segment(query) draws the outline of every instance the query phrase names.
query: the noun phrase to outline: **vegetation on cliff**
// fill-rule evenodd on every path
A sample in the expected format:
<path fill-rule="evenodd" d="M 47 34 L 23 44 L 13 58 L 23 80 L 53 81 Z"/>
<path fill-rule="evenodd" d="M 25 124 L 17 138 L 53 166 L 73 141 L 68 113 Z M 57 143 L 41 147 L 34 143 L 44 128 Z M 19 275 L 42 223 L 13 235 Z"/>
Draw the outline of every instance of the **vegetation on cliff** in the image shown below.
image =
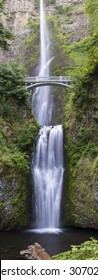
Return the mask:
<path fill-rule="evenodd" d="M 16 64 L 9 65 L 7 64 L 0 64 L 0 78 L 1 106 L 0 110 L 1 122 L 1 145 L 3 153 L 1 157 L 1 162 L 2 166 L 1 170 L 2 172 L 3 164 L 13 168 L 16 164 L 18 171 L 24 171 L 28 172 L 28 155 L 30 155 L 32 148 L 33 142 L 35 138 L 37 127 L 35 120 L 31 112 L 31 108 L 27 102 L 27 98 L 30 96 L 24 85 L 23 79 L 24 77 L 24 72 L 23 67 Z M 5 157 L 4 155 L 5 152 Z"/>
<path fill-rule="evenodd" d="M 15 62 L 10 64 L 4 63 L 0 64 L 0 187 L 1 191 L 0 202 L 0 228 L 19 228 L 27 225 L 29 213 L 28 212 L 28 192 L 29 186 L 28 182 L 30 165 L 30 156 L 33 148 L 33 144 L 35 140 L 38 128 L 37 124 L 34 117 L 31 112 L 31 107 L 28 100 L 29 98 L 29 94 L 24 85 L 25 70 L 23 66 L 18 64 Z M 5 50 L 9 49 L 8 48 L 8 40 L 11 34 L 9 30 L 5 29 L 2 24 L 0 36 L 0 43 L 1 41 L 0 47 Z"/>
<path fill-rule="evenodd" d="M 1 21 L 0 24 L 0 47 L 5 50 L 7 51 L 9 48 L 9 41 L 10 39 L 14 39 L 14 35 L 13 34 L 10 30 L 5 27 L 4 26 Z M 4 6 L 5 0 L 0 0 L 0 13 L 1 13 Z"/>
<path fill-rule="evenodd" d="M 79 41 L 79 42 L 72 44 L 67 47 L 67 52 L 72 61 L 72 68 L 66 72 L 73 78 L 73 90 L 69 91 L 67 103 L 65 107 L 65 115 L 66 119 L 65 124 L 66 141 L 67 141 L 65 148 L 67 154 L 68 174 L 68 187 L 66 191 L 66 207 L 65 222 L 66 222 L 87 227 L 91 227 L 98 228 L 98 186 L 97 182 L 98 160 L 98 115 L 98 46 L 98 19 L 96 9 L 98 10 L 98 6 L 96 1 L 91 1 L 85 0 L 85 9 L 86 13 L 90 19 L 89 24 L 89 30 L 88 37 Z"/>
<path fill-rule="evenodd" d="M 35 139 L 37 133 L 38 127 L 34 118 L 31 112 L 31 108 L 27 100 L 29 96 L 28 92 L 24 86 L 23 80 L 24 78 L 24 71 L 23 67 L 18 65 L 16 63 L 11 65 L 5 64 L 0 64 L 0 94 L 1 92 L 0 101 L 0 156 L 1 160 L 0 165 L 0 179 L 2 193 L 1 200 L 1 222 L 0 226 L 3 227 L 13 228 L 14 227 L 21 227 L 27 224 L 28 219 L 27 203 L 28 193 L 27 188 L 29 188 L 28 182 L 30 165 L 30 156 L 32 152 L 33 146 Z"/>
<path fill-rule="evenodd" d="M 4 4 L 6 0 L 0 0 L 0 13 L 4 7 Z"/>

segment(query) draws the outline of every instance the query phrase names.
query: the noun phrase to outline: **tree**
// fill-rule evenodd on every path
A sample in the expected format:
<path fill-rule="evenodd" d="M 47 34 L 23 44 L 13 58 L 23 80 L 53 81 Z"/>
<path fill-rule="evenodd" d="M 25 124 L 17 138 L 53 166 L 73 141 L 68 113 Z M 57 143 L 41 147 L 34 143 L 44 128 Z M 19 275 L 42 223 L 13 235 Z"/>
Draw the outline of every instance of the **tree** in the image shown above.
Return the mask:
<path fill-rule="evenodd" d="M 25 86 L 24 85 L 24 81 L 25 71 L 23 66 L 16 63 L 11 63 L 10 65 L 6 63 L 6 64 L 1 63 L 0 66 L 0 91 L 1 97 L 5 98 L 6 100 L 10 98 L 14 98 L 18 103 L 23 102 L 25 103 L 26 99 L 27 101 L 28 92 Z"/>

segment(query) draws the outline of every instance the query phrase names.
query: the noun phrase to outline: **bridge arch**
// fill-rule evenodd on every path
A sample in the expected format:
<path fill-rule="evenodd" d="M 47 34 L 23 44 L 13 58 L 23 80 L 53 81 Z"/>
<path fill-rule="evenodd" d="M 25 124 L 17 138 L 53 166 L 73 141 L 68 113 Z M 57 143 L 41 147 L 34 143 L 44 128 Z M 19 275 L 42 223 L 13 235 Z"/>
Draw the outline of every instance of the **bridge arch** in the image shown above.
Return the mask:
<path fill-rule="evenodd" d="M 33 76 L 29 76 L 31 77 L 26 77 L 24 81 L 24 82 L 26 86 L 26 88 L 30 89 L 32 88 L 46 86 L 60 86 L 67 87 L 71 88 L 72 87 L 71 85 L 71 81 L 70 77 L 66 76 L 51 76 L 47 77 Z"/>
<path fill-rule="evenodd" d="M 40 82 L 38 83 L 30 84 L 26 85 L 27 90 L 28 89 L 32 89 L 36 87 L 49 86 L 60 86 L 67 87 L 71 88 L 72 86 L 66 83 L 54 82 L 45 82 L 47 83 L 43 82 L 44 83 Z"/>

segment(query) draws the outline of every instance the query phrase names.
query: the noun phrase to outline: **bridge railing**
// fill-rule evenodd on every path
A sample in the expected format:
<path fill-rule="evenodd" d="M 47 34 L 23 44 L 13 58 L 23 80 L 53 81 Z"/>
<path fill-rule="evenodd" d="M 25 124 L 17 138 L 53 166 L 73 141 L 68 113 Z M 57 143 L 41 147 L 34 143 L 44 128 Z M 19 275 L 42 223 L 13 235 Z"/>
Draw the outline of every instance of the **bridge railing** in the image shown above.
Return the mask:
<path fill-rule="evenodd" d="M 34 82 L 32 83 L 37 82 L 54 81 L 55 83 L 55 81 L 70 82 L 70 77 L 66 76 L 51 76 L 47 77 L 35 76 L 30 76 L 25 78 L 25 82 L 27 83 L 32 82 L 30 83 Z"/>

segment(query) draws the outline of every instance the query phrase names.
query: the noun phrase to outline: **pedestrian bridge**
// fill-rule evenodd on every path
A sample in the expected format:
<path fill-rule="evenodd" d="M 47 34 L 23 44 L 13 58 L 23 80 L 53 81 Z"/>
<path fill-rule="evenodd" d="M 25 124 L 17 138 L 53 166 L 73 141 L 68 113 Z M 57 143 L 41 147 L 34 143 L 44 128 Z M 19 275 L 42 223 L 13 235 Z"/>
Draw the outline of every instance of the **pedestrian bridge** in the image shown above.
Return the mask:
<path fill-rule="evenodd" d="M 29 76 L 25 78 L 25 84 L 27 89 L 31 89 L 37 87 L 45 86 L 50 85 L 55 86 L 59 85 L 57 86 L 62 86 L 71 88 L 72 87 L 71 82 L 71 81 L 70 77 L 66 76 L 51 76 L 47 77 L 33 76 Z"/>

